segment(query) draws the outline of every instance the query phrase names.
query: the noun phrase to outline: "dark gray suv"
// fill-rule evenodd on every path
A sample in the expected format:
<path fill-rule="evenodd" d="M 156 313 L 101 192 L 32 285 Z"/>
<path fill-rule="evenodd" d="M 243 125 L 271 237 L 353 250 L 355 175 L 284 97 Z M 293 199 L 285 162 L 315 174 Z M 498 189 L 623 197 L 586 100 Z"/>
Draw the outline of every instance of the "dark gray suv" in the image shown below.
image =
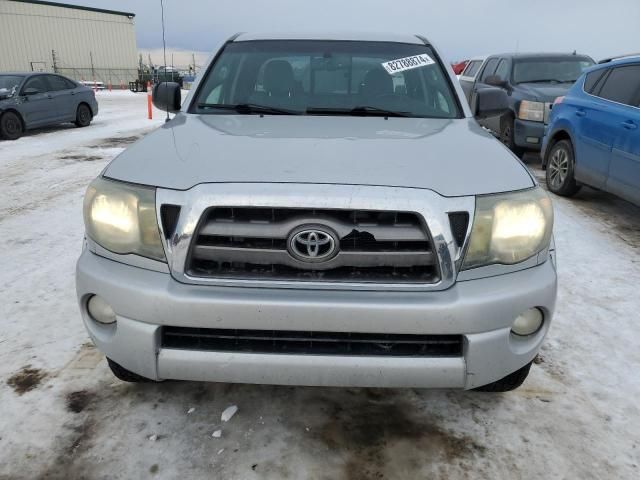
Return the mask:
<path fill-rule="evenodd" d="M 595 63 L 589 56 L 574 54 L 549 54 L 545 53 L 527 54 L 510 53 L 489 56 L 485 62 L 472 87 L 466 94 L 472 109 L 475 113 L 477 102 L 477 92 L 488 87 L 500 87 L 506 91 L 509 101 L 509 112 L 501 116 L 478 119 L 479 123 L 493 132 L 517 155 L 521 155 L 527 150 L 540 150 L 551 106 L 557 97 L 564 96 L 584 70 Z"/>
<path fill-rule="evenodd" d="M 79 127 L 84 127 L 89 125 L 94 116 L 98 114 L 98 105 L 94 93 L 91 89 L 61 75 L 41 73 L 8 73 L 0 75 L 0 138 L 11 140 L 18 139 L 26 130 L 68 122 L 73 122 Z"/>

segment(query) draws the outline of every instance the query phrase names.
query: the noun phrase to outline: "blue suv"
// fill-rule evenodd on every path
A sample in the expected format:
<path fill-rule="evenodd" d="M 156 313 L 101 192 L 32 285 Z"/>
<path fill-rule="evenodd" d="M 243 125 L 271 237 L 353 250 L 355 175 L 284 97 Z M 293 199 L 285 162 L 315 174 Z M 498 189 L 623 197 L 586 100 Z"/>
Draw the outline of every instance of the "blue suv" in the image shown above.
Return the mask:
<path fill-rule="evenodd" d="M 586 70 L 564 97 L 559 97 L 553 106 L 541 153 L 543 166 L 546 170 L 546 178 L 549 190 L 559 195 L 570 196 L 576 193 L 583 184 L 615 194 L 640 206 L 640 55 L 613 60 L 607 60 Z"/>

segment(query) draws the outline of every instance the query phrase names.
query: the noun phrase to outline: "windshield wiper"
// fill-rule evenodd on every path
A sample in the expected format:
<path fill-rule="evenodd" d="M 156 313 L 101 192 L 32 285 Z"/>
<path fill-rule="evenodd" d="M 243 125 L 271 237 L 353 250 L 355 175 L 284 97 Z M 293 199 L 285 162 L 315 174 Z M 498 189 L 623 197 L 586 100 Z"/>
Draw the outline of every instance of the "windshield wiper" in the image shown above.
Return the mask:
<path fill-rule="evenodd" d="M 200 103 L 197 108 L 211 108 L 227 110 L 232 110 L 241 114 L 250 114 L 255 113 L 279 115 L 298 115 L 302 113 L 298 111 L 263 105 L 249 103 L 235 104 L 237 105 L 225 104 Z"/>
<path fill-rule="evenodd" d="M 310 115 L 341 115 L 364 116 L 404 117 L 410 116 L 410 112 L 388 110 L 370 106 L 357 106 L 353 108 L 310 108 L 306 110 L 306 113 Z"/>

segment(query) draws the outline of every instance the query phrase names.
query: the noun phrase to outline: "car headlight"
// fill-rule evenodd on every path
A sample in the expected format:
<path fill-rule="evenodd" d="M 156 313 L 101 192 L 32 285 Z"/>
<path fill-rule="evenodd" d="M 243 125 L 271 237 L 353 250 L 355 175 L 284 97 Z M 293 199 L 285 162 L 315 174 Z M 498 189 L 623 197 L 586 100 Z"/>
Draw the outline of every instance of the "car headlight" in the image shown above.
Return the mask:
<path fill-rule="evenodd" d="M 543 122 L 544 118 L 545 104 L 541 102 L 522 100 L 520 103 L 518 118 L 523 120 L 527 120 L 539 122 Z"/>
<path fill-rule="evenodd" d="M 539 187 L 524 191 L 497 195 L 478 196 L 476 200 L 476 209 L 469 243 L 462 268 L 467 269 L 492 264 L 513 264 L 521 262 L 535 255 L 549 246 L 553 227 L 553 210 L 549 196 Z"/>
<path fill-rule="evenodd" d="M 155 188 L 145 187 L 97 178 L 90 185 L 86 193 L 84 201 L 84 218 L 86 230 L 89 237 L 107 250 L 119 254 L 135 254 L 161 261 L 166 261 L 157 220 L 155 202 Z"/>

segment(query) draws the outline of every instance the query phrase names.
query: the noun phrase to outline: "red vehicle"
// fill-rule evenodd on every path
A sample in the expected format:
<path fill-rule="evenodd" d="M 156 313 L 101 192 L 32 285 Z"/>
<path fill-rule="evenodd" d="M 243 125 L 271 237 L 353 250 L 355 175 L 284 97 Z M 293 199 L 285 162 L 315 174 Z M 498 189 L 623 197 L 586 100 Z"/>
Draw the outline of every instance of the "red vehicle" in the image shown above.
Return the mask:
<path fill-rule="evenodd" d="M 453 70 L 456 75 L 460 75 L 467 65 L 469 61 L 468 60 L 464 60 L 457 63 L 453 63 L 452 66 Z"/>

